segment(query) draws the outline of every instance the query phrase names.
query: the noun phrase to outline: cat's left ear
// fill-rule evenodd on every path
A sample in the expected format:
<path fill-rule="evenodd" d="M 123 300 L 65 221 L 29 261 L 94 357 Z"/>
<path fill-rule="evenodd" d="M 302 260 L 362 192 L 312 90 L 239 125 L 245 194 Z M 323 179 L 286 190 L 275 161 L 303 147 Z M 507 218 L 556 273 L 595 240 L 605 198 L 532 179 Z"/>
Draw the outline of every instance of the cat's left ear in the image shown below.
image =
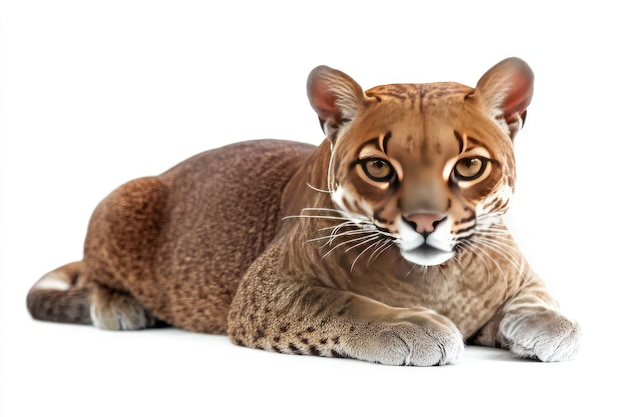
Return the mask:
<path fill-rule="evenodd" d="M 483 75 L 478 82 L 475 91 L 471 96 L 475 96 L 480 99 L 487 114 L 494 119 L 512 139 L 523 126 L 527 109 L 532 97 L 534 76 L 532 70 L 526 62 L 518 58 L 513 57 L 504 60 L 494 66 Z"/>
<path fill-rule="evenodd" d="M 340 128 L 353 120 L 364 105 L 365 97 L 362 88 L 350 77 L 344 73 L 326 66 L 319 66 L 312 70 L 308 78 L 307 87 L 308 97 L 311 105 L 318 114 L 321 126 L 330 141 L 334 143 Z"/>

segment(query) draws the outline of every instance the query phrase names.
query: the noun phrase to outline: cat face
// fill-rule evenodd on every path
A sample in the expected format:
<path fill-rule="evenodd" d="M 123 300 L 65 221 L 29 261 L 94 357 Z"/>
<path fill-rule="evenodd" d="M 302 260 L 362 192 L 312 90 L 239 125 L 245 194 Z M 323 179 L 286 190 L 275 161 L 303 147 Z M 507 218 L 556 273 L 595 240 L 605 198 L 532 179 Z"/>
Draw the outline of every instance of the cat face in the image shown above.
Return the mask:
<path fill-rule="evenodd" d="M 477 233 L 499 223 L 508 206 L 515 181 L 515 168 L 512 139 L 522 123 L 526 108 L 518 102 L 529 103 L 532 83 L 526 81 L 533 74 L 523 65 L 504 61 L 482 77 L 476 89 L 453 83 L 414 84 L 378 86 L 365 92 L 343 73 L 331 73 L 338 78 L 327 82 L 320 118 L 332 144 L 328 181 L 333 203 L 347 217 L 366 228 L 374 228 L 392 239 L 405 259 L 416 264 L 427 266 L 441 264 L 451 259 Z M 339 116 L 328 111 L 329 103 L 335 103 Z M 512 111 L 506 102 L 516 102 Z M 519 72 L 526 76 L 519 82 Z M 501 81 L 509 75 L 509 82 Z M 315 94 L 311 101 L 315 108 Z"/>

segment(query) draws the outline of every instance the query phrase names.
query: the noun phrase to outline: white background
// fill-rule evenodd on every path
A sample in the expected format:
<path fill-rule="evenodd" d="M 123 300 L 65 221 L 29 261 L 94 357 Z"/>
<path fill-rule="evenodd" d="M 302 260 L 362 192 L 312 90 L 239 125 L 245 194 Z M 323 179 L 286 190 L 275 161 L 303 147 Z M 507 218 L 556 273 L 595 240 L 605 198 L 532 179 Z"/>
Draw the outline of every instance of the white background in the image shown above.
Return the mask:
<path fill-rule="evenodd" d="M 436 414 L 495 415 L 624 415 L 624 257 L 624 129 L 625 107 L 624 21 L 617 2 L 544 2 L 354 1 L 113 1 L 19 1 L 2 3 L 3 47 L 2 60 L 2 277 L 0 281 L 2 325 L 1 406 L 5 416 L 162 415 L 413 415 Z M 548 364 L 514 360 L 505 350 L 470 348 L 459 365 L 435 368 L 393 368 L 353 361 L 281 355 L 235 347 L 224 337 L 192 334 L 172 329 L 122 333 L 32 321 L 24 307 L 27 289 L 44 273 L 64 263 L 80 259 L 83 237 L 92 209 L 109 191 L 129 179 L 161 172 L 197 152 L 235 141 L 268 137 L 319 143 L 323 136 L 306 96 L 305 79 L 315 65 L 326 64 L 350 73 L 365 89 L 381 83 L 452 81 L 473 85 L 488 68 L 507 56 L 522 56 L 536 72 L 535 92 L 525 127 L 516 140 L 519 180 L 510 223 L 529 259 L 560 301 L 564 310 L 583 324 L 583 349 L 575 362 Z"/>

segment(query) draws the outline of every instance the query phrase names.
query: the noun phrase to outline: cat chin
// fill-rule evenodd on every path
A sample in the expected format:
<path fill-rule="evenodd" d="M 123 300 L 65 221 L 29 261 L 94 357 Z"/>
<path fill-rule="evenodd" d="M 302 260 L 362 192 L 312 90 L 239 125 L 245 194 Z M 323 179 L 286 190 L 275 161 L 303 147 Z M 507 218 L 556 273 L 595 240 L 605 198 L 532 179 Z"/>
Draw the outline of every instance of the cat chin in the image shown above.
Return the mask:
<path fill-rule="evenodd" d="M 406 251 L 401 251 L 402 256 L 409 262 L 422 266 L 434 266 L 439 265 L 447 261 L 453 257 L 455 252 L 453 251 L 444 251 L 425 244 L 412 250 Z"/>

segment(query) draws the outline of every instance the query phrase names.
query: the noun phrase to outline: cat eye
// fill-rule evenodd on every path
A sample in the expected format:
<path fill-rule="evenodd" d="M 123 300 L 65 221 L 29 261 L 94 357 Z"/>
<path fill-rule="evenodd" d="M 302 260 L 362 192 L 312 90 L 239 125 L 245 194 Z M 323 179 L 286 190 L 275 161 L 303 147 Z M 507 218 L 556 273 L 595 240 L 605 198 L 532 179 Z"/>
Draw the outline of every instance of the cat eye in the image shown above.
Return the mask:
<path fill-rule="evenodd" d="M 392 180 L 395 174 L 395 171 L 392 166 L 390 162 L 380 158 L 371 158 L 360 161 L 361 166 L 363 170 L 368 177 L 374 181 L 379 182 L 388 182 Z"/>
<path fill-rule="evenodd" d="M 454 175 L 457 180 L 464 181 L 471 181 L 476 179 L 480 177 L 485 171 L 489 162 L 487 158 L 481 157 L 469 157 L 460 159 L 456 164 L 454 168 Z"/>

